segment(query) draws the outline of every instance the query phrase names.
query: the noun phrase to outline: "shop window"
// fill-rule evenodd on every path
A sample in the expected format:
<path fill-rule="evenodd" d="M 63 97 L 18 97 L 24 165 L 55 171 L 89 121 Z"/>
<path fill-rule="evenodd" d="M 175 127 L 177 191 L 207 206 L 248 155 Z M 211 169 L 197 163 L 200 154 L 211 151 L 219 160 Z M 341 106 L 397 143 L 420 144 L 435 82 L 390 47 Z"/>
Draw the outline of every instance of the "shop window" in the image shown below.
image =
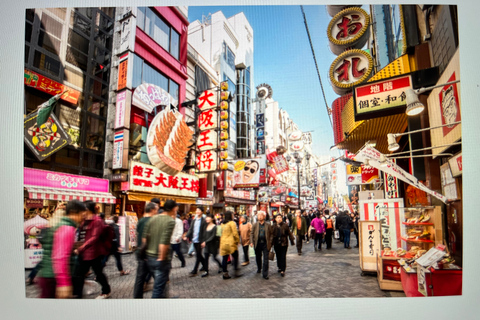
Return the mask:
<path fill-rule="evenodd" d="M 63 20 L 65 20 L 66 14 L 66 8 L 47 8 L 48 11 L 52 13 L 60 19 Z"/>
<path fill-rule="evenodd" d="M 38 38 L 38 46 L 43 48 L 48 51 L 56 55 L 59 55 L 61 41 L 53 37 L 49 34 L 44 31 L 40 30 Z"/>
<path fill-rule="evenodd" d="M 83 89 L 85 82 L 85 76 L 83 72 L 79 71 L 68 65 L 65 66 L 64 75 L 64 80 L 73 85 L 79 88 Z"/>
<path fill-rule="evenodd" d="M 111 22 L 111 19 L 110 19 L 99 11 L 97 12 L 96 21 L 96 25 L 100 27 L 100 29 L 107 31 L 108 31 L 111 26 L 113 26 L 113 22 Z"/>
<path fill-rule="evenodd" d="M 79 68 L 83 71 L 87 71 L 87 65 L 88 59 L 86 55 L 71 47 L 72 46 L 67 46 L 67 48 L 66 61 Z"/>
<path fill-rule="evenodd" d="M 173 81 L 171 79 L 170 82 L 169 94 L 178 101 L 179 99 L 179 85 Z"/>
<path fill-rule="evenodd" d="M 35 51 L 34 56 L 33 66 L 39 69 L 57 77 L 59 76 L 61 64 L 58 60 L 53 58 L 38 51 Z"/>
<path fill-rule="evenodd" d="M 26 12 L 26 20 L 31 22 L 33 23 L 35 15 L 35 9 L 27 9 Z"/>
<path fill-rule="evenodd" d="M 154 24 L 153 37 L 154 39 L 157 43 L 168 51 L 169 49 L 169 37 L 170 29 L 167 24 L 157 17 L 154 20 Z"/>
<path fill-rule="evenodd" d="M 55 153 L 55 162 L 56 164 L 60 164 L 72 166 L 80 166 L 80 153 L 79 151 L 67 148 L 62 148 L 64 149 L 61 149 Z"/>
<path fill-rule="evenodd" d="M 69 29 L 68 42 L 69 46 L 86 55 L 88 55 L 89 45 L 89 39 L 88 39 L 72 29 Z"/>
<path fill-rule="evenodd" d="M 88 152 L 84 152 L 83 155 L 83 165 L 81 165 L 85 168 L 97 170 L 103 170 L 104 160 L 104 159 L 103 155 Z"/>
<path fill-rule="evenodd" d="M 85 35 L 90 36 L 91 28 L 91 22 L 85 18 L 84 19 L 81 15 L 74 11 L 72 11 L 71 16 L 70 24 L 72 28 L 80 31 L 84 33 Z"/>
<path fill-rule="evenodd" d="M 88 88 L 86 88 L 85 93 L 90 93 L 100 97 L 108 98 L 108 84 L 106 84 L 96 79 L 92 78 L 90 79 Z"/>
<path fill-rule="evenodd" d="M 232 69 L 233 70 L 235 70 L 235 56 L 233 52 L 228 46 L 229 45 L 225 44 L 225 60 L 227 63 Z"/>
<path fill-rule="evenodd" d="M 104 146 L 105 128 L 105 122 L 97 118 L 88 116 L 87 120 L 86 145 L 85 146 L 86 148 L 98 151 L 103 151 Z"/>
<path fill-rule="evenodd" d="M 75 11 L 80 13 L 84 15 L 84 16 L 90 18 L 88 19 L 92 19 L 92 8 L 75 8 Z"/>
<path fill-rule="evenodd" d="M 32 24 L 27 21 L 25 23 L 25 40 L 26 42 L 30 42 L 31 41 L 32 29 Z"/>
<path fill-rule="evenodd" d="M 25 50 L 24 63 L 27 64 L 28 64 L 28 60 L 30 48 L 28 45 L 25 45 Z"/>
<path fill-rule="evenodd" d="M 57 38 L 61 39 L 62 35 L 62 29 L 63 27 L 61 22 L 59 22 L 45 13 L 42 14 L 40 28 L 43 30 L 56 37 Z"/>
<path fill-rule="evenodd" d="M 106 106 L 106 101 L 90 96 L 89 97 L 89 107 L 87 111 L 91 113 L 105 118 L 107 109 Z"/>
<path fill-rule="evenodd" d="M 100 10 L 101 11 L 106 15 L 111 18 L 113 19 L 114 17 L 115 11 L 115 7 L 101 7 Z"/>
<path fill-rule="evenodd" d="M 145 12 L 146 8 L 144 7 L 137 7 L 137 28 L 138 26 L 141 30 L 145 30 Z"/>
<path fill-rule="evenodd" d="M 171 29 L 171 33 L 170 50 L 171 55 L 177 59 L 178 60 L 179 59 L 180 43 L 180 36 L 175 30 Z"/>
<path fill-rule="evenodd" d="M 45 93 L 44 93 L 32 88 L 26 88 L 25 91 L 25 97 L 27 114 L 28 114 L 36 110 L 38 106 L 47 101 L 51 96 Z"/>
<path fill-rule="evenodd" d="M 155 84 L 163 89 L 168 90 L 168 78 L 161 74 L 153 68 L 152 67 L 145 63 L 143 65 L 143 69 L 142 82 L 147 83 Z"/>

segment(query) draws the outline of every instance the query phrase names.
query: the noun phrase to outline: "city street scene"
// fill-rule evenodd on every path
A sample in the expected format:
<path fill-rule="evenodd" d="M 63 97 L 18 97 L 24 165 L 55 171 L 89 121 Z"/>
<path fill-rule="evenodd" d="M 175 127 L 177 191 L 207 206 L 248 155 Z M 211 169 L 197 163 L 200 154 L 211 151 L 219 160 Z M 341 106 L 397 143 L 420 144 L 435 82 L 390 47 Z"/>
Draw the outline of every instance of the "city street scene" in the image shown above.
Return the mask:
<path fill-rule="evenodd" d="M 25 290 L 27 298 L 121 299 L 304 298 L 428 297 L 462 295 L 463 260 L 462 143 L 458 15 L 456 5 L 364 5 L 310 6 L 206 6 L 51 8 L 26 9 L 25 16 L 24 94 L 24 248 Z"/>

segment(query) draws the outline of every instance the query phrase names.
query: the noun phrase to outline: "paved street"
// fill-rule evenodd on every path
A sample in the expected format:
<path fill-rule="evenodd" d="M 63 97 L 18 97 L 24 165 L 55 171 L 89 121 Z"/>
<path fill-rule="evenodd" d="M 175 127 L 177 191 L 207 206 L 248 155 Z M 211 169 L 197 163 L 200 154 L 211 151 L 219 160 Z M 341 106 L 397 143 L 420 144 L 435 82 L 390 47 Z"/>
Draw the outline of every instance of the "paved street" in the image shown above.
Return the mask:
<path fill-rule="evenodd" d="M 343 244 L 333 240 L 333 249 L 329 250 L 324 249 L 320 252 L 314 252 L 313 241 L 304 245 L 302 256 L 298 256 L 295 247 L 290 246 L 287 256 L 287 269 L 284 279 L 277 273 L 276 261 L 270 262 L 270 279 L 266 280 L 262 278 L 261 274 L 257 274 L 254 257 L 250 258 L 251 263 L 245 267 L 241 267 L 243 277 L 223 280 L 222 275 L 217 273 L 217 267 L 210 261 L 210 277 L 200 278 L 201 271 L 196 277 L 190 278 L 188 274 L 194 266 L 195 258 L 186 256 L 187 266 L 181 269 L 179 259 L 174 258 L 168 288 L 168 297 L 173 298 L 295 298 L 385 297 L 404 297 L 403 292 L 382 291 L 379 288 L 376 276 L 361 276 L 359 265 L 358 248 L 344 249 Z M 111 299 L 119 299 L 132 298 L 136 269 L 136 262 L 133 254 L 122 255 L 122 260 L 125 269 L 131 271 L 130 275 L 120 276 L 115 266 L 115 260 L 113 256 L 109 258 L 105 271 L 112 289 Z M 100 286 L 91 280 L 91 285 L 87 286 L 85 291 L 92 290 L 91 294 L 84 295 L 88 298 L 94 298 L 100 294 Z M 36 285 L 26 286 L 26 297 L 31 298 L 38 297 L 39 292 Z M 152 290 L 144 293 L 144 298 L 150 298 Z M 243 250 L 240 254 L 240 262 L 243 262 Z M 357 240 L 353 239 L 351 245 L 355 245 Z M 229 271 L 234 269 L 229 264 Z M 29 272 L 25 272 L 26 278 Z"/>

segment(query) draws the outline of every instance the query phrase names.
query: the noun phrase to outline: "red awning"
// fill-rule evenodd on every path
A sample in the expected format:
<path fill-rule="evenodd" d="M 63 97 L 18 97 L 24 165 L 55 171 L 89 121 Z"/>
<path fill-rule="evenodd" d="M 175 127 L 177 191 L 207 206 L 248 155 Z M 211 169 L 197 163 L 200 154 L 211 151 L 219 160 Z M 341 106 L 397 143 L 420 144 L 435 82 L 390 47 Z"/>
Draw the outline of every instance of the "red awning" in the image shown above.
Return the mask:
<path fill-rule="evenodd" d="M 105 192 L 96 192 L 77 190 L 70 190 L 54 188 L 33 186 L 29 185 L 23 185 L 27 190 L 29 194 L 29 199 L 41 199 L 63 201 L 69 201 L 75 199 L 82 201 L 92 200 L 97 203 L 108 203 L 112 204 L 115 203 L 116 199 L 112 194 Z"/>

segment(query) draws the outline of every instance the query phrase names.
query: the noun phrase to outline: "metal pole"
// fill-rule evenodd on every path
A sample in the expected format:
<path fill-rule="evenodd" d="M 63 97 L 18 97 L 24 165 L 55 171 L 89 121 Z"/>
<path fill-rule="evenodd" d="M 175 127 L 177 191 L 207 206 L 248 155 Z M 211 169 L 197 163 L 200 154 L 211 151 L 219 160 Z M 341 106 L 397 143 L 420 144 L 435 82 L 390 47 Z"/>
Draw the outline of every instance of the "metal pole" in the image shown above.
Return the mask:
<path fill-rule="evenodd" d="M 297 165 L 297 188 L 298 194 L 299 208 L 301 211 L 301 203 L 300 186 L 300 175 L 299 166 L 300 162 L 299 159 L 296 159 Z"/>

